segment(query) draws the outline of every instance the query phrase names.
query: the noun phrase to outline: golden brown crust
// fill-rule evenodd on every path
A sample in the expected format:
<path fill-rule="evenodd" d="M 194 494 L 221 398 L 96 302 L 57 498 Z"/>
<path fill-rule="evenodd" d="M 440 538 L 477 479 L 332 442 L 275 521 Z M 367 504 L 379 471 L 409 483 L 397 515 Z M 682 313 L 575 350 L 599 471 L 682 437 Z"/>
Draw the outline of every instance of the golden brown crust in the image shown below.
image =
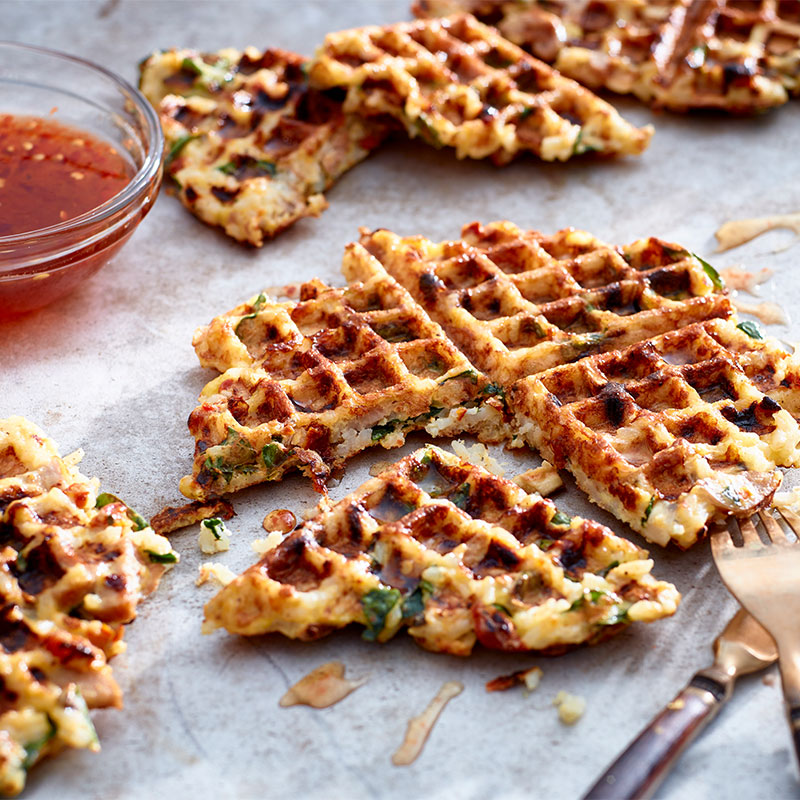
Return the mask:
<path fill-rule="evenodd" d="M 153 54 L 141 64 L 140 87 L 159 112 L 167 143 L 166 172 L 184 205 L 207 224 L 221 226 L 230 237 L 258 246 L 304 216 L 318 216 L 328 205 L 322 193 L 381 142 L 388 130 L 383 120 L 365 120 L 343 113 L 337 98 L 308 88 L 304 57 L 277 48 L 261 52 L 249 47 L 244 53 L 230 48 L 213 53 L 174 49 Z"/>
<path fill-rule="evenodd" d="M 590 87 L 610 89 L 620 93 L 631 93 L 653 105 L 681 111 L 697 108 L 714 108 L 739 113 L 751 113 L 779 105 L 800 91 L 800 1 L 760 0 L 753 2 L 678 0 L 566 0 L 558 3 L 508 0 L 417 0 L 412 8 L 420 17 L 441 16 L 466 11 L 497 27 L 509 40 L 555 66 L 560 72 Z"/>
<path fill-rule="evenodd" d="M 178 560 L 166 540 L 155 534 L 139 516 L 111 494 L 97 494 L 97 481 L 90 481 L 76 470 L 73 459 L 60 459 L 54 445 L 34 426 L 20 417 L 0 420 L 0 451 L 3 455 L 0 482 L 0 729 L 0 794 L 15 794 L 23 788 L 27 769 L 44 756 L 66 747 L 99 748 L 87 708 L 121 706 L 121 694 L 106 661 L 122 650 L 123 626 L 134 619 L 138 603 L 154 590 L 168 563 Z"/>
<path fill-rule="evenodd" d="M 419 136 L 437 147 L 455 147 L 458 158 L 491 158 L 496 164 L 505 164 L 521 152 L 531 152 L 546 160 L 565 160 L 589 150 L 608 155 L 639 154 L 647 147 L 653 128 L 637 129 L 625 121 L 614 108 L 585 88 L 532 57 L 471 16 L 462 14 L 446 18 L 368 27 L 329 34 L 312 63 L 309 74 L 312 85 L 323 89 L 346 88 L 345 110 L 368 117 L 388 115 L 400 121 L 412 137 Z"/>
<path fill-rule="evenodd" d="M 508 651 L 550 651 L 592 641 L 634 620 L 653 620 L 674 613 L 679 596 L 673 586 L 652 579 L 646 553 L 597 523 L 561 514 L 550 501 L 525 493 L 520 487 L 430 445 L 401 460 L 333 506 L 324 502 L 315 515 L 206 604 L 206 631 L 219 627 L 247 636 L 276 631 L 290 637 L 311 640 L 354 622 L 366 626 L 365 639 L 387 641 L 403 626 L 426 649 L 467 656 L 477 640 L 486 647 Z"/>
<path fill-rule="evenodd" d="M 204 520 L 216 517 L 225 520 L 231 519 L 235 514 L 232 504 L 227 500 L 220 498 L 211 498 L 207 502 L 199 501 L 193 501 L 178 507 L 167 506 L 151 518 L 150 525 L 156 533 L 164 535 L 192 525 Z"/>
<path fill-rule="evenodd" d="M 263 294 L 217 318 L 196 333 L 194 343 L 202 364 L 224 372 L 204 389 L 200 405 L 190 415 L 189 426 L 196 440 L 194 474 L 182 480 L 181 491 L 192 498 L 225 493 L 262 481 L 280 479 L 289 469 L 300 469 L 322 490 L 329 473 L 353 454 L 376 443 L 386 448 L 401 446 L 408 431 L 441 426 L 443 432 L 473 431 L 489 442 L 506 437 L 503 403 L 485 391 L 489 381 L 469 362 L 399 284 L 358 244 L 348 248 L 344 267 L 351 284 L 345 289 L 333 289 L 315 280 L 302 285 L 298 302 L 276 302 Z"/>

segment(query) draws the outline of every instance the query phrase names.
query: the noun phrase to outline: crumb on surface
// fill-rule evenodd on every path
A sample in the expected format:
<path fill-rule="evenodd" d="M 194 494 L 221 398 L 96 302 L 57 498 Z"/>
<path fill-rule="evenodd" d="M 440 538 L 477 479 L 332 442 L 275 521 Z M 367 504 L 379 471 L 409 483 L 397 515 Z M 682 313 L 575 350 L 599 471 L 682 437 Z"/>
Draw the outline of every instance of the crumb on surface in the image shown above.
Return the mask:
<path fill-rule="evenodd" d="M 563 690 L 560 690 L 551 703 L 558 708 L 559 719 L 563 722 L 570 725 L 575 724 L 583 715 L 586 707 L 586 703 L 585 699 L 579 696 L 570 694 Z"/>

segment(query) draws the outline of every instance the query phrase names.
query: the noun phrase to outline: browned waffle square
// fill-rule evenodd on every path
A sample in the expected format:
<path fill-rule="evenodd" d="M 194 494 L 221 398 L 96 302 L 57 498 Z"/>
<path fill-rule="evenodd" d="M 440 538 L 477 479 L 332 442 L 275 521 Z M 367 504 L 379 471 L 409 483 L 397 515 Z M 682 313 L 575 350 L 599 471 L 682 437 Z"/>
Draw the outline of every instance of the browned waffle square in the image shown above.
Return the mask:
<path fill-rule="evenodd" d="M 650 237 L 625 246 L 611 246 L 582 231 L 567 229 L 549 237 L 536 231 L 524 231 L 506 221 L 484 226 L 474 223 L 463 228 L 461 241 L 434 243 L 422 237 L 401 237 L 386 230 L 362 232 L 361 243 L 403 285 L 479 368 L 506 388 L 521 377 L 596 353 L 613 350 L 697 321 L 733 315 L 729 299 L 715 290 L 722 285 L 717 273 L 681 247 Z"/>
<path fill-rule="evenodd" d="M 460 655 L 469 655 L 476 641 L 488 647 L 509 651 L 560 651 L 582 643 L 594 642 L 634 621 L 651 621 L 674 613 L 679 597 L 673 585 L 653 579 L 646 553 L 598 523 L 562 514 L 551 502 L 431 445 L 401 460 L 333 506 L 324 501 L 312 517 L 205 605 L 205 631 L 225 627 L 229 632 L 247 635 L 275 632 L 309 641 L 355 622 L 366 627 L 363 638 L 385 642 L 403 627 L 426 649 Z"/>
<path fill-rule="evenodd" d="M 177 560 L 166 539 L 153 533 L 145 521 L 111 494 L 97 494 L 97 482 L 88 480 L 75 468 L 75 459 L 60 459 L 55 447 L 38 428 L 19 417 L 0 420 L 0 685 L 3 691 L 0 706 L 0 794 L 17 794 L 24 786 L 27 770 L 43 757 L 67 747 L 99 748 L 87 708 L 121 706 L 121 694 L 106 660 L 123 650 L 123 626 L 134 619 L 139 601 L 154 590 L 166 567 Z"/>
<path fill-rule="evenodd" d="M 385 121 L 345 115 L 335 94 L 308 89 L 305 58 L 286 51 L 248 49 L 242 52 L 231 49 L 205 54 L 190 50 L 169 50 L 153 54 L 141 64 L 140 88 L 159 112 L 167 143 L 166 171 L 185 206 L 206 223 L 223 228 L 232 238 L 258 246 L 303 216 L 318 216 L 328 205 L 322 193 L 381 142 L 387 131 Z"/>
<path fill-rule="evenodd" d="M 395 280 L 358 244 L 348 249 L 348 289 L 329 288 L 317 280 L 302 285 L 299 302 L 277 302 L 263 294 L 217 318 L 196 333 L 194 343 L 202 364 L 224 372 L 204 388 L 200 405 L 190 414 L 189 427 L 196 439 L 194 472 L 181 482 L 181 491 L 191 498 L 234 491 L 251 484 L 281 478 L 290 468 L 300 468 L 322 492 L 329 473 L 357 451 L 376 444 L 389 448 L 403 444 L 407 431 L 424 429 L 433 435 L 472 431 L 485 441 L 498 441 L 508 437 L 502 401 L 493 396 L 494 389 Z"/>
<path fill-rule="evenodd" d="M 449 18 L 361 28 L 329 34 L 309 68 L 311 84 L 323 89 L 346 88 L 345 111 L 366 116 L 389 115 L 400 121 L 412 137 L 419 136 L 435 146 L 455 147 L 457 157 L 490 158 L 497 164 L 506 163 L 520 152 L 531 152 L 546 160 L 564 160 L 587 151 L 618 155 L 642 153 L 649 141 L 653 128 L 638 129 L 626 122 L 612 106 L 501 37 L 496 31 L 465 14 Z"/>
<path fill-rule="evenodd" d="M 588 86 L 633 94 L 648 103 L 680 111 L 696 108 L 717 108 L 734 112 L 752 112 L 779 105 L 800 91 L 800 2 L 796 0 L 622 0 L 564 0 L 559 2 L 500 0 L 416 0 L 413 11 L 424 17 L 468 11 L 483 21 L 498 26 L 503 35 L 568 76 Z"/>
<path fill-rule="evenodd" d="M 591 356 L 519 381 L 508 396 L 520 423 L 520 434 L 556 466 L 568 468 L 589 497 L 651 540 L 665 545 L 672 539 L 684 548 L 692 545 L 711 519 L 724 514 L 748 515 L 769 501 L 782 479 L 774 465 L 797 466 L 800 462 L 799 394 L 800 364 L 774 341 L 762 339 L 753 325 L 719 319 L 697 324 L 637 344 L 622 351 Z"/>

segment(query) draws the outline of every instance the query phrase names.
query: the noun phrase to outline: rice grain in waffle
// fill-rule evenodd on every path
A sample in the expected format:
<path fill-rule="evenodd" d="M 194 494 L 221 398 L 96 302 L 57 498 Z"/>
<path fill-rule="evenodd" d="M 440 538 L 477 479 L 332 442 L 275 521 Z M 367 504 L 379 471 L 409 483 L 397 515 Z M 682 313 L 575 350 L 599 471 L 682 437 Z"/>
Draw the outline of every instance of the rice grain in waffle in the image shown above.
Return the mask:
<path fill-rule="evenodd" d="M 526 493 L 518 486 L 430 445 L 399 461 L 334 506 L 323 499 L 317 513 L 205 605 L 205 631 L 225 627 L 229 632 L 250 635 L 274 632 L 310 641 L 353 622 L 365 626 L 365 639 L 384 642 L 404 626 L 423 648 L 466 656 L 476 643 L 506 651 L 560 651 L 578 644 L 596 641 L 634 621 L 651 621 L 674 613 L 680 596 L 672 585 L 653 579 L 647 553 L 597 523 L 560 513 L 550 501 Z"/>
<path fill-rule="evenodd" d="M 718 274 L 682 248 L 650 237 L 625 246 L 611 246 L 582 231 L 567 229 L 550 236 L 534 231 L 524 231 L 506 221 L 482 226 L 475 222 L 464 227 L 461 240 L 435 243 L 419 236 L 403 238 L 386 230 L 362 231 L 361 242 L 440 324 L 477 367 L 506 387 L 519 378 L 595 353 L 610 351 L 691 323 L 715 317 L 727 317 L 734 313 L 728 298 L 716 291 L 721 284 Z"/>
<path fill-rule="evenodd" d="M 97 493 L 97 482 L 80 475 L 72 459 L 59 459 L 55 446 L 35 426 L 18 416 L 0 421 L 0 689 L 0 794 L 15 794 L 22 790 L 28 769 L 43 757 L 69 747 L 100 749 L 87 708 L 121 706 L 121 693 L 106 661 L 123 650 L 123 626 L 134 619 L 139 601 L 154 590 L 167 565 L 177 560 L 166 539 L 155 534 L 142 519 L 114 496 Z"/>
<path fill-rule="evenodd" d="M 491 158 L 496 163 L 505 164 L 521 152 L 531 152 L 548 161 L 569 159 L 573 155 L 588 151 L 617 155 L 642 153 L 649 141 L 653 128 L 637 129 L 622 118 L 613 107 L 583 87 L 530 56 L 467 14 L 439 20 L 425 20 L 382 27 L 368 27 L 328 34 L 309 70 L 311 84 L 326 89 L 337 87 L 347 89 L 344 110 L 366 116 L 391 115 L 401 122 L 412 137 L 419 136 L 433 145 L 455 147 L 458 158 Z"/>
<path fill-rule="evenodd" d="M 159 112 L 167 143 L 166 171 L 176 185 L 182 204 L 206 223 L 223 228 L 232 238 L 258 246 L 271 237 L 304 216 L 318 216 L 328 205 L 322 193 L 381 142 L 387 130 L 383 122 L 344 114 L 339 101 L 326 93 L 308 89 L 304 58 L 286 51 L 248 49 L 243 52 L 229 49 L 207 55 L 191 50 L 171 50 L 153 54 L 141 64 L 140 87 Z"/>
<path fill-rule="evenodd" d="M 588 86 L 636 95 L 647 103 L 680 111 L 696 108 L 716 108 L 739 113 L 757 111 L 779 105 L 800 91 L 800 2 L 796 0 L 756 0 L 752 3 L 722 0 L 566 0 L 562 2 L 517 2 L 513 0 L 416 0 L 414 10 L 420 16 L 436 16 L 468 11 L 483 21 L 497 25 L 503 35 L 568 76 Z"/>
<path fill-rule="evenodd" d="M 190 415 L 189 426 L 196 440 L 193 476 L 182 479 L 181 490 L 187 496 L 200 498 L 232 491 L 263 481 L 280 479 L 291 468 L 301 469 L 322 492 L 329 472 L 355 453 L 377 443 L 387 448 L 400 446 L 411 429 L 453 435 L 465 431 L 475 432 L 486 442 L 508 438 L 503 402 L 494 396 L 491 384 L 446 337 L 440 328 L 359 244 L 348 248 L 348 289 L 331 288 L 315 280 L 302 285 L 299 302 L 278 302 L 262 294 L 219 317 L 196 333 L 194 342 L 201 364 L 223 372 L 202 391 L 201 404 Z"/>
<path fill-rule="evenodd" d="M 753 338 L 754 329 L 731 320 L 715 319 L 638 343 L 622 351 L 590 356 L 517 382 L 510 395 L 524 438 L 557 466 L 569 469 L 589 497 L 651 540 L 663 545 L 674 539 L 681 547 L 689 547 L 712 519 L 729 514 L 748 516 L 769 502 L 782 477 L 774 466 L 800 465 L 800 394 L 800 363 L 773 340 Z"/>

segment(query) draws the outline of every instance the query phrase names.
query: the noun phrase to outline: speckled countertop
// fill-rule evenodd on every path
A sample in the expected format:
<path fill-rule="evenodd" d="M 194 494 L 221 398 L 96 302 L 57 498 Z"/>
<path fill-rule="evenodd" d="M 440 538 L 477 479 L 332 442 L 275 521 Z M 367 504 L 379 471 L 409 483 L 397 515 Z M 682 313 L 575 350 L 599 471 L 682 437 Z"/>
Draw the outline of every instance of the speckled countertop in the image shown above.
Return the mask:
<path fill-rule="evenodd" d="M 115 673 L 125 693 L 125 710 L 94 712 L 103 752 L 68 752 L 32 771 L 27 798 L 253 797 L 368 798 L 576 798 L 653 715 L 710 659 L 710 644 L 734 609 L 702 543 L 688 553 L 654 550 L 657 575 L 677 583 L 684 601 L 675 617 L 649 626 L 634 626 L 611 641 L 552 660 L 480 651 L 466 660 L 426 653 L 402 636 L 381 647 L 361 641 L 356 631 L 337 634 L 310 645 L 276 637 L 249 641 L 200 633 L 201 608 L 212 589 L 193 586 L 201 557 L 193 528 L 172 537 L 183 558 L 127 632 L 128 652 L 115 661 Z M 754 119 L 654 114 L 634 102 L 621 100 L 616 105 L 635 123 L 655 122 L 657 134 L 645 155 L 612 163 L 588 161 L 549 165 L 526 159 L 502 170 L 413 143 L 392 142 L 344 177 L 328 194 L 330 208 L 320 218 L 303 221 L 261 250 L 245 250 L 187 215 L 176 200 L 164 195 L 118 258 L 73 295 L 36 314 L 0 326 L 0 416 L 22 413 L 46 429 L 65 453 L 84 447 L 83 469 L 147 516 L 178 500 L 177 480 L 190 469 L 192 445 L 184 422 L 209 374 L 199 367 L 190 344 L 194 328 L 266 286 L 313 276 L 339 281 L 339 255 L 361 225 L 443 238 L 457 235 L 463 222 L 506 218 L 547 232 L 574 225 L 615 243 L 655 234 L 710 257 L 714 230 L 727 219 L 800 210 L 798 138 L 800 103 Z M 310 54 L 328 30 L 409 18 L 405 0 L 218 2 L 4 0 L 0 2 L 3 36 L 86 56 L 135 81 L 137 62 L 155 48 L 170 47 L 278 46 Z M 775 670 L 742 681 L 726 711 L 684 757 L 657 797 L 667 799 L 797 796 Z M 262 533 L 259 523 L 268 509 L 287 506 L 298 514 L 316 500 L 308 486 L 294 477 L 279 485 L 255 487 L 236 498 L 231 551 L 217 559 L 238 570 L 255 560 L 248 542 Z M 800 282 L 792 271 L 800 250 L 784 230 L 712 259 L 719 268 L 739 264 L 775 270 L 761 297 L 780 301 L 791 318 L 800 299 Z M 368 683 L 341 703 L 324 711 L 277 707 L 285 688 L 312 668 L 331 659 L 343 660 L 352 676 L 369 676 Z M 390 763 L 410 716 L 419 713 L 446 679 L 462 680 L 466 690 L 447 707 L 417 763 L 400 769 Z M 487 694 L 485 680 L 536 662 L 545 669 L 541 687 L 526 700 L 519 691 Z M 587 713 L 573 728 L 560 723 L 550 701 L 560 688 L 586 697 Z M 357 458 L 332 495 L 339 498 L 362 481 L 372 460 L 387 458 L 384 450 Z M 556 499 L 563 508 L 622 528 L 569 487 Z M 795 319 L 771 331 L 789 342 L 800 338 Z M 514 471 L 538 463 L 534 455 L 503 456 Z"/>

